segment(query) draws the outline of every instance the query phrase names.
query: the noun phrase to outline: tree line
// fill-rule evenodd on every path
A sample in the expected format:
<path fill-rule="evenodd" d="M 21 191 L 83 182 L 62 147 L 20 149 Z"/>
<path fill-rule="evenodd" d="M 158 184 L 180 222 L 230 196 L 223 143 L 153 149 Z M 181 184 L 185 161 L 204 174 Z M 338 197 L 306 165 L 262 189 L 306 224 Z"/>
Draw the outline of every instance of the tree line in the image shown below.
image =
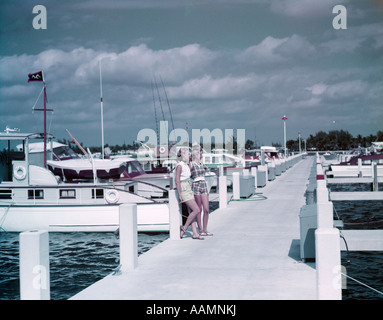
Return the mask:
<path fill-rule="evenodd" d="M 363 148 L 371 146 L 371 142 L 383 141 L 383 131 L 379 130 L 376 135 L 371 134 L 368 136 L 364 137 L 359 134 L 355 137 L 347 131 L 343 130 L 333 130 L 328 132 L 320 131 L 315 134 L 311 134 L 306 140 L 306 147 L 307 151 L 313 150 L 320 151 L 345 150 L 361 147 Z M 129 150 L 136 150 L 141 146 L 137 143 L 133 142 L 132 146 L 131 144 L 116 145 L 113 146 L 106 144 L 105 148 L 109 147 L 112 153 L 117 153 L 118 151 Z M 299 138 L 295 139 L 286 140 L 286 144 L 289 151 L 295 152 L 299 151 Z M 81 153 L 80 148 L 73 141 L 64 139 L 59 140 L 59 142 L 66 144 L 77 153 Z M 245 150 L 261 148 L 255 142 L 248 138 L 245 144 Z M 237 150 L 237 140 L 233 137 L 230 145 L 234 150 L 235 154 Z M 101 147 L 95 146 L 89 148 L 92 153 L 101 152 Z M 278 148 L 282 148 L 283 144 L 273 142 L 272 145 Z M 301 137 L 301 151 L 305 148 L 304 138 Z M 215 146 L 214 141 L 211 146 L 212 150 Z M 80 143 L 82 147 L 84 143 Z"/>
<path fill-rule="evenodd" d="M 360 147 L 365 148 L 371 146 L 371 142 L 383 141 L 383 131 L 378 131 L 376 135 L 371 134 L 368 136 L 364 137 L 359 134 L 355 137 L 347 131 L 343 130 L 333 130 L 328 132 L 320 131 L 314 135 L 310 134 L 306 141 L 306 146 L 307 150 L 329 151 L 334 150 L 348 150 Z M 299 144 L 298 139 L 295 140 L 289 140 L 286 142 L 287 148 L 291 151 L 299 151 Z M 304 141 L 301 137 L 301 149 L 304 150 Z"/>
<path fill-rule="evenodd" d="M 320 131 L 315 134 L 311 134 L 306 140 L 306 147 L 307 151 L 313 150 L 320 151 L 343 150 L 348 150 L 360 147 L 365 148 L 371 146 L 371 142 L 383 141 L 383 131 L 379 130 L 376 135 L 371 134 L 368 136 L 364 137 L 359 134 L 355 137 L 351 135 L 348 131 L 342 130 L 333 130 L 328 132 Z M 289 151 L 295 152 L 299 151 L 299 138 L 295 139 L 286 140 L 286 145 Z M 260 147 L 253 140 L 248 139 L 246 142 L 245 149 L 259 149 Z M 282 144 L 278 142 L 273 142 L 272 145 L 277 148 L 283 148 Z M 301 150 L 304 150 L 305 146 L 305 142 L 303 137 L 301 137 Z"/>

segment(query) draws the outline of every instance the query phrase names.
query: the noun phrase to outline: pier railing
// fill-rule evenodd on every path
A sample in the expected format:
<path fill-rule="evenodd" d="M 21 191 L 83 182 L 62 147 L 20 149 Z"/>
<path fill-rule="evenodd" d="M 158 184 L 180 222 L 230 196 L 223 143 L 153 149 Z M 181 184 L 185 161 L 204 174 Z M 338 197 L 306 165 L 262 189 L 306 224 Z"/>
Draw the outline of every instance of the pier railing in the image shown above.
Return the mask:
<path fill-rule="evenodd" d="M 317 274 L 317 289 L 318 299 L 324 299 L 328 300 L 333 299 L 337 300 L 342 298 L 342 290 L 345 286 L 347 274 L 345 267 L 341 265 L 341 250 L 372 251 L 383 251 L 383 230 L 339 230 L 338 228 L 342 229 L 344 223 L 340 220 L 334 220 L 334 208 L 332 200 L 383 200 L 383 193 L 378 191 L 378 181 L 376 171 L 376 166 L 373 166 L 373 181 L 374 186 L 371 192 L 330 192 L 327 188 L 327 183 L 340 183 L 371 182 L 371 180 L 367 181 L 362 177 L 349 179 L 340 178 L 326 179 L 326 175 L 321 157 L 317 154 L 315 160 L 309 179 L 306 191 L 306 205 L 301 208 L 300 219 L 300 245 L 301 259 L 304 261 L 311 259 L 315 259 Z"/>

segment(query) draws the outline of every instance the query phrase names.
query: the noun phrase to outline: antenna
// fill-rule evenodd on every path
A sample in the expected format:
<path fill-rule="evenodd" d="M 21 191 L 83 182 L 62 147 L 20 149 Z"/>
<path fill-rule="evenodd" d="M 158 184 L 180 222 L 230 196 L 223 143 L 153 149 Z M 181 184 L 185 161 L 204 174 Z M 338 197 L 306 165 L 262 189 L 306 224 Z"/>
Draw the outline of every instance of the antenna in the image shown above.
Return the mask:
<path fill-rule="evenodd" d="M 170 115 L 172 126 L 172 127 L 174 134 L 174 138 L 176 142 L 176 136 L 175 132 L 173 119 L 171 110 L 167 94 L 163 81 L 161 76 L 160 74 L 160 79 L 162 84 L 166 99 Z"/>
<path fill-rule="evenodd" d="M 158 125 L 157 114 L 155 101 L 154 90 L 153 81 L 151 81 L 151 86 L 153 99 L 153 103 L 155 116 L 156 129 L 157 139 L 157 147 L 159 144 L 159 136 Z"/>
<path fill-rule="evenodd" d="M 99 62 L 100 78 L 100 94 L 101 112 L 101 122 L 102 140 L 102 159 L 104 159 L 104 152 L 105 154 L 104 147 L 104 133 L 103 116 L 103 101 L 102 84 L 102 79 L 101 62 L 101 58 Z"/>

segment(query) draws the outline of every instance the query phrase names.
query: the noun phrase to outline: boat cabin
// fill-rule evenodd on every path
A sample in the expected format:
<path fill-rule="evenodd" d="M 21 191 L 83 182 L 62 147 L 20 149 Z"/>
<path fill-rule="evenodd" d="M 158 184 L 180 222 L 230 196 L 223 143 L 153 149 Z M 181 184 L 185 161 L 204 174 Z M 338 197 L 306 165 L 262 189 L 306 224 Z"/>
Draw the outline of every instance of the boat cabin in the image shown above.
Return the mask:
<path fill-rule="evenodd" d="M 37 174 L 30 174 L 30 165 L 34 167 L 37 166 L 43 166 L 44 161 L 44 157 L 33 157 L 29 152 L 29 144 L 31 139 L 43 139 L 43 134 L 20 133 L 16 132 L 7 132 L 3 133 L 0 133 L 0 183 L 11 183 L 18 185 L 27 185 L 31 183 L 31 179 L 36 176 L 36 179 L 39 174 L 43 175 L 42 171 Z M 52 159 L 52 152 L 47 149 L 47 159 Z M 56 178 L 52 175 L 51 175 L 51 180 Z M 49 136 L 49 141 L 54 137 Z"/>

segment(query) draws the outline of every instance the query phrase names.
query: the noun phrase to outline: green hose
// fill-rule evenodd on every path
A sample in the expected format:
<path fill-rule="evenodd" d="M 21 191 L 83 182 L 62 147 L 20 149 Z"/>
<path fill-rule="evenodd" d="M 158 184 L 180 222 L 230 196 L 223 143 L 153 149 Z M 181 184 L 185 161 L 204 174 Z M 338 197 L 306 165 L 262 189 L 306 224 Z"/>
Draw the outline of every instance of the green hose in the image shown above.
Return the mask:
<path fill-rule="evenodd" d="M 260 201 L 265 200 L 268 198 L 261 193 L 255 193 L 255 194 L 248 198 L 242 199 L 232 199 L 228 202 L 235 201 Z"/>

